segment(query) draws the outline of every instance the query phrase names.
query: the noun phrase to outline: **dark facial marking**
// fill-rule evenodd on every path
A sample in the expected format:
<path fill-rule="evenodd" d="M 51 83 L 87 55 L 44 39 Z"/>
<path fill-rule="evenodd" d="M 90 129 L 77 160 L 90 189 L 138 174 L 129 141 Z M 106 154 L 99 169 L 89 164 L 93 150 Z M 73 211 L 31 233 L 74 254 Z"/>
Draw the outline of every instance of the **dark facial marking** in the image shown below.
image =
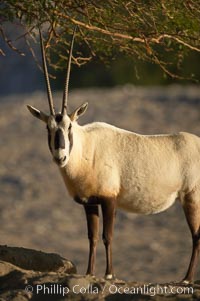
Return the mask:
<path fill-rule="evenodd" d="M 64 149 L 65 147 L 65 142 L 63 133 L 61 129 L 58 129 L 55 134 L 55 139 L 54 144 L 55 142 L 55 149 L 60 149 L 58 148 Z"/>
<path fill-rule="evenodd" d="M 61 114 L 57 114 L 55 118 L 56 122 L 58 123 L 62 121 L 63 117 Z"/>
<path fill-rule="evenodd" d="M 70 143 L 70 147 L 69 152 L 71 152 L 73 145 L 73 134 L 71 129 L 72 127 L 71 123 L 68 130 L 68 138 Z"/>
<path fill-rule="evenodd" d="M 47 125 L 48 137 L 48 145 L 51 152 L 52 152 L 51 143 L 51 138 L 50 131 Z"/>

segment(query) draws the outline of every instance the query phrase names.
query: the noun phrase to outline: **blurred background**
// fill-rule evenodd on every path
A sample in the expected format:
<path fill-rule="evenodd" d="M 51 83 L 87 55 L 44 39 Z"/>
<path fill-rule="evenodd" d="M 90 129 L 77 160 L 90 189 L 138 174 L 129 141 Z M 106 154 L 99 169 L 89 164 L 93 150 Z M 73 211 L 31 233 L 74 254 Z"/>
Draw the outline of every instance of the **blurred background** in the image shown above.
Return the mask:
<path fill-rule="evenodd" d="M 0 48 L 5 50 L 7 56 L 0 58 L 0 189 L 0 240 L 2 245 L 20 246 L 58 253 L 74 262 L 77 266 L 79 273 L 84 273 L 87 267 L 88 247 L 85 217 L 83 208 L 77 204 L 69 197 L 57 168 L 52 161 L 47 145 L 47 135 L 45 126 L 30 115 L 26 108 L 26 104 L 30 104 L 38 108 L 48 112 L 47 100 L 43 76 L 25 45 L 18 43 L 18 47 L 24 51 L 26 55 L 22 56 L 10 50 L 1 39 Z M 185 131 L 200 135 L 200 86 L 189 81 L 173 80 L 165 76 L 158 66 L 148 63 L 134 63 L 129 59 L 119 57 L 106 66 L 98 60 L 81 67 L 73 66 L 71 75 L 69 103 L 71 110 L 85 101 L 89 102 L 88 113 L 80 120 L 81 124 L 98 120 L 110 123 L 118 127 L 144 134 L 152 134 Z M 126 279 L 134 281 L 162 282 L 179 280 L 183 277 L 189 262 L 191 251 L 191 236 L 181 207 L 178 202 L 166 212 L 151 216 L 139 216 L 119 211 L 117 212 L 113 251 L 115 272 L 118 278 Z M 199 54 L 193 53 L 186 58 L 182 68 L 188 73 L 194 73 L 198 79 L 200 75 L 199 63 L 200 59 Z M 64 73 L 60 72 L 52 83 L 56 107 L 59 109 L 61 104 Z M 97 275 L 104 275 L 105 257 L 103 245 L 100 238 L 97 259 Z M 8 36 L 12 37 L 13 27 L 7 26 Z M 200 277 L 200 269 L 196 277 Z M 35 49 L 38 54 L 40 49 Z"/>

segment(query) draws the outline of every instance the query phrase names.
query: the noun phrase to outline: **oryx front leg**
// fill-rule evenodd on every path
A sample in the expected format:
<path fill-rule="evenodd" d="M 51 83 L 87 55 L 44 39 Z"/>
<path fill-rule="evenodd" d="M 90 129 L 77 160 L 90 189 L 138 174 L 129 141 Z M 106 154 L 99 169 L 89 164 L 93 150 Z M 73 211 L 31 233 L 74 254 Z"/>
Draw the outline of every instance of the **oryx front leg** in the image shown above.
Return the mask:
<path fill-rule="evenodd" d="M 112 258 L 112 242 L 114 225 L 115 213 L 116 204 L 116 200 L 113 198 L 114 199 L 108 198 L 110 199 L 103 199 L 101 203 L 103 218 L 103 241 L 105 246 L 106 254 L 106 269 L 105 278 L 108 279 L 113 279 L 114 275 L 113 273 Z"/>
<path fill-rule="evenodd" d="M 94 275 L 95 271 L 96 252 L 96 248 L 99 234 L 99 216 L 98 205 L 86 205 L 84 206 L 87 220 L 88 236 L 90 246 L 89 255 L 88 266 L 86 274 L 90 275 Z"/>

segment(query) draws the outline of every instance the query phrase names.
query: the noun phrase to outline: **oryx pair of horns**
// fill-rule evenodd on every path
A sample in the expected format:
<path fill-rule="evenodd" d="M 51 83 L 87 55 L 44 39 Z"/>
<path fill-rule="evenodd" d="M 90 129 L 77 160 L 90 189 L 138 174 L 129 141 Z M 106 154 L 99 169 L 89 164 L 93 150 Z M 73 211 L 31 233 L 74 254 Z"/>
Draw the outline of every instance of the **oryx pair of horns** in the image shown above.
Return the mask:
<path fill-rule="evenodd" d="M 50 112 L 51 115 L 55 115 L 55 112 L 53 100 L 50 83 L 47 66 L 46 57 L 45 52 L 43 39 L 42 34 L 40 29 L 39 27 L 40 40 L 42 56 L 42 60 L 44 73 L 46 83 L 48 99 L 49 106 Z M 68 94 L 69 81 L 71 65 L 71 61 L 73 48 L 74 40 L 76 29 L 76 27 L 75 26 L 73 33 L 70 46 L 68 61 L 67 68 L 67 72 L 66 76 L 64 89 L 63 96 L 61 113 L 64 114 L 68 113 L 67 112 L 67 108 Z"/>

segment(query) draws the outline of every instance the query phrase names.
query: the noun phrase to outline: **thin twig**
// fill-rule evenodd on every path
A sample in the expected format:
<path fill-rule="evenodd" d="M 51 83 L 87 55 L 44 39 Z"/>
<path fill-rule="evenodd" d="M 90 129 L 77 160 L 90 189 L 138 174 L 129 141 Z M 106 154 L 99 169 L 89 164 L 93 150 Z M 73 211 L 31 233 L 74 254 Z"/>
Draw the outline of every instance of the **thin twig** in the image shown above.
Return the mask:
<path fill-rule="evenodd" d="M 18 53 L 19 55 L 24 56 L 25 56 L 25 53 L 16 48 L 12 43 L 11 40 L 8 39 L 2 27 L 0 25 L 0 31 L 4 40 L 9 47 L 10 48 L 14 51 Z"/>

